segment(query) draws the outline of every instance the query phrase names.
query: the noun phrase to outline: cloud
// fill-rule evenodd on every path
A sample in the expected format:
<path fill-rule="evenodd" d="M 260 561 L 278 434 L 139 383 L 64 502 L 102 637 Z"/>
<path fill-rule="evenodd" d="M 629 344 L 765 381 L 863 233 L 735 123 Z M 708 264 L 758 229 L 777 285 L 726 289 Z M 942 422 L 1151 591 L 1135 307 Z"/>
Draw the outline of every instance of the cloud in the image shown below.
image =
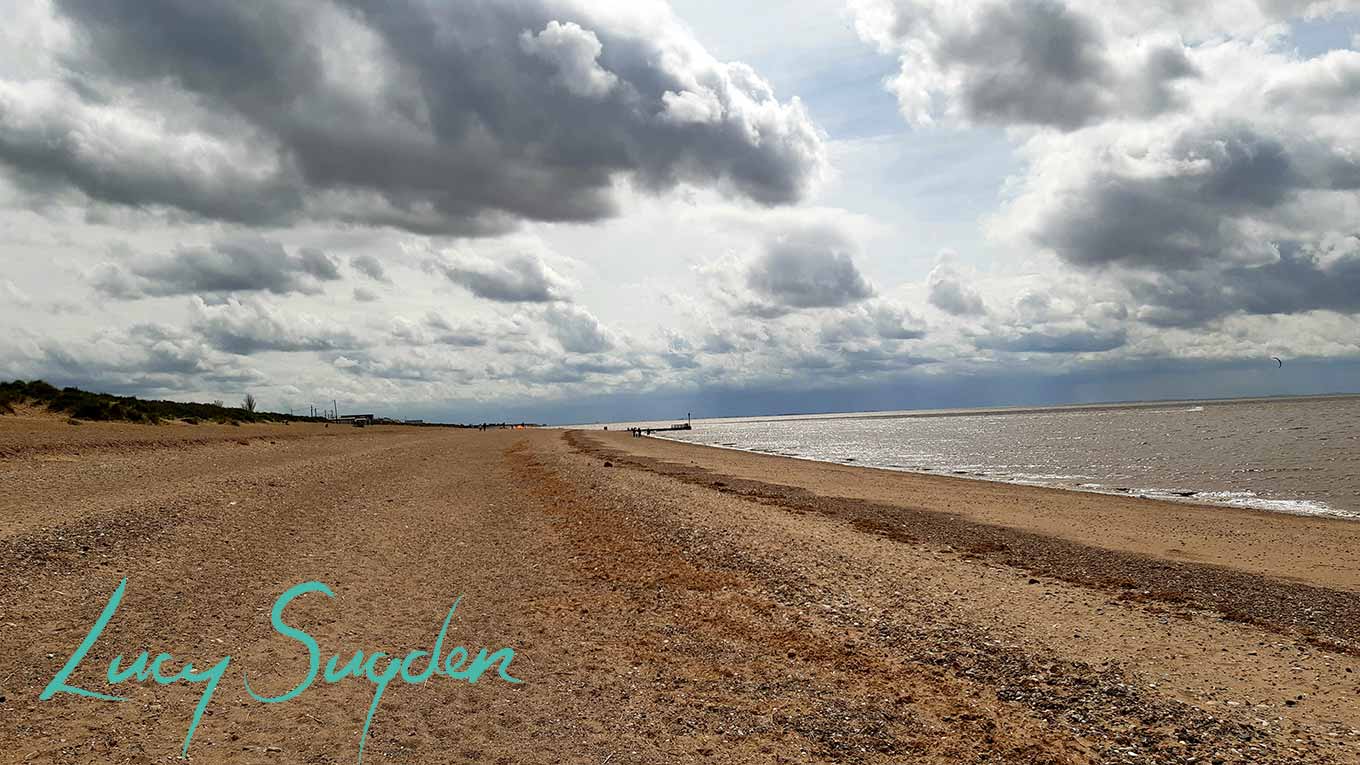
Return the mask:
<path fill-rule="evenodd" d="M 515 328 L 496 327 L 474 324 L 453 324 L 438 314 L 430 313 L 425 320 L 425 325 L 435 333 L 434 339 L 438 344 L 460 347 L 480 347 L 487 344 L 489 338 L 507 335 Z"/>
<path fill-rule="evenodd" d="M 576 356 L 564 358 L 542 359 L 515 367 L 513 371 L 513 377 L 535 384 L 551 386 L 555 388 L 559 386 L 585 383 L 589 381 L 599 381 L 603 378 L 617 383 L 620 375 L 634 368 L 634 364 L 618 359 L 604 358 L 593 356 Z"/>
<path fill-rule="evenodd" d="M 572 305 L 551 305 L 544 311 L 543 317 L 549 328 L 550 333 L 566 352 L 585 354 L 599 353 L 613 349 L 616 343 L 610 332 L 604 328 L 595 316 L 583 308 Z"/>
<path fill-rule="evenodd" d="M 22 307 L 27 307 L 31 306 L 33 302 L 30 296 L 16 285 L 12 280 L 5 279 L 0 281 L 0 295 L 7 304 Z"/>
<path fill-rule="evenodd" d="M 1095 25 L 1058 2 L 1043 0 L 1024 0 L 986 6 L 971 25 L 945 29 L 936 60 L 959 78 L 959 92 L 965 112 L 971 119 L 984 122 L 1049 124 L 1076 128 L 1107 109 L 1103 100 L 1113 78 Z"/>
<path fill-rule="evenodd" d="M 331 362 L 332 368 L 346 375 L 371 381 L 380 381 L 385 388 L 393 390 L 411 389 L 398 386 L 439 384 L 448 385 L 465 385 L 477 378 L 450 358 L 422 349 L 404 349 L 400 355 L 392 355 L 377 349 L 368 349 L 336 356 Z"/>
<path fill-rule="evenodd" d="M 340 274 L 337 262 L 321 251 L 314 248 L 304 248 L 299 249 L 296 256 L 302 272 L 321 281 L 331 281 L 340 279 Z"/>
<path fill-rule="evenodd" d="M 1288 315 L 1327 310 L 1348 314 L 1360 314 L 1360 235 L 1333 234 L 1316 243 L 1287 242 L 1280 245 L 1277 258 L 1261 264 L 1219 264 L 1188 273 L 1136 273 L 1123 276 L 1131 292 L 1142 306 L 1138 315 L 1141 320 L 1158 327 L 1196 327 L 1233 313 L 1252 315 Z"/>
<path fill-rule="evenodd" d="M 174 208 L 208 219 L 266 224 L 281 223 L 302 207 L 300 189 L 289 186 L 281 176 L 284 172 L 282 157 L 262 155 L 241 132 L 210 135 L 187 125 L 177 131 L 172 125 L 181 118 L 126 106 L 107 96 L 89 100 L 93 86 L 79 88 L 54 76 L 52 80 L 0 81 L 0 167 L 6 167 L 17 186 L 37 199 L 35 207 L 75 195 L 100 204 L 138 209 L 151 207 Z M 190 122 L 197 107 L 186 106 Z"/>
<path fill-rule="evenodd" d="M 586 98 L 601 99 L 618 85 L 618 77 L 600 66 L 598 60 L 603 48 L 595 33 L 584 29 L 577 24 L 551 21 L 537 34 L 526 31 L 521 32 L 519 39 L 520 48 L 527 54 L 537 57 L 557 68 L 556 79 L 569 93 Z"/>
<path fill-rule="evenodd" d="M 1355 156 L 1356 107 L 1360 105 L 1360 53 L 1339 49 L 1308 60 L 1286 47 L 1289 19 L 1318 19 L 1360 9 L 1353 1 L 1249 0 L 1196 4 L 1156 2 L 1112 5 L 1091 0 L 1028 0 L 1005 4 L 992 0 L 851 0 L 859 34 L 900 59 L 901 73 L 890 84 L 908 121 L 924 125 L 938 118 L 1014 127 L 1026 174 L 1014 182 L 994 233 L 1027 241 L 1139 302 L 1138 319 L 1157 326 L 1199 326 L 1233 313 L 1284 314 L 1323 310 L 1356 312 L 1354 259 L 1344 242 L 1357 231 L 1342 222 L 1360 215 L 1360 162 Z M 931 304 L 958 317 L 980 315 L 985 307 L 955 275 L 936 270 L 928 280 Z M 1090 347 L 1115 343 L 1119 334 L 1107 332 Z M 1027 335 L 1017 330 L 1007 335 L 1025 345 Z"/>
<path fill-rule="evenodd" d="M 449 346 L 463 348 L 473 348 L 487 346 L 489 338 L 494 338 L 501 334 L 513 334 L 517 328 L 512 325 L 493 326 L 480 322 L 452 323 L 437 313 L 430 312 L 419 322 L 400 316 L 393 318 L 389 331 L 390 337 L 403 344 L 417 346 Z"/>
<path fill-rule="evenodd" d="M 986 314 L 986 309 L 980 295 L 972 287 L 965 283 L 953 267 L 943 262 L 935 266 L 927 277 L 930 304 L 949 314 L 956 316 L 976 316 Z"/>
<path fill-rule="evenodd" d="M 729 312 L 761 318 L 777 318 L 801 310 L 845 307 L 874 296 L 875 290 L 859 271 L 851 254 L 858 251 L 858 245 L 840 226 L 830 223 L 792 224 L 777 231 L 765 232 L 760 254 L 748 259 L 730 256 L 713 261 L 699 268 L 699 274 L 716 300 Z"/>
<path fill-rule="evenodd" d="M 620 184 L 662 193 L 684 183 L 717 188 L 769 205 L 797 202 L 817 179 L 824 163 L 823 138 L 798 100 L 783 101 L 746 65 L 716 61 L 661 1 L 624 5 L 538 0 L 510 3 L 433 3 L 403 0 L 373 4 L 311 0 L 253 9 L 228 0 L 61 0 L 53 5 L 70 34 L 52 35 L 51 64 L 41 75 L 0 82 L 0 161 L 29 192 L 42 198 L 77 195 L 90 203 L 155 211 L 172 210 L 208 219 L 271 227 L 308 220 L 397 227 L 421 233 L 478 236 L 502 233 L 523 221 L 592 221 L 614 215 Z M 717 106 L 704 121 L 668 119 L 676 95 L 689 93 Z"/>
<path fill-rule="evenodd" d="M 1290 114 L 1262 112 L 1251 124 L 1241 120 L 1184 122 L 1125 137 L 1113 150 L 1098 137 L 1053 151 L 1039 163 L 1012 212 L 1034 243 L 1053 252 L 1066 263 L 1124 285 L 1144 307 L 1139 317 L 1158 326 L 1189 326 L 1235 312 L 1285 314 L 1315 310 L 1360 311 L 1355 230 L 1343 222 L 1360 212 L 1360 165 L 1341 138 L 1299 133 L 1280 122 L 1307 119 L 1308 114 L 1291 110 Z"/>
<path fill-rule="evenodd" d="M 1051 353 L 1096 353 L 1109 351 L 1122 347 L 1128 341 L 1127 331 L 1122 329 L 1103 331 L 1082 327 L 1072 328 L 1051 328 L 1040 330 L 1017 330 L 979 339 L 977 344 L 979 348 L 1012 352 Z"/>
<path fill-rule="evenodd" d="M 710 355 L 724 355 L 737 352 L 747 345 L 739 332 L 714 328 L 704 335 L 699 345 L 699 349 Z"/>
<path fill-rule="evenodd" d="M 686 370 L 697 369 L 701 366 L 699 361 L 695 358 L 697 350 L 692 342 L 683 335 L 672 330 L 663 329 L 661 333 L 663 339 L 664 347 L 657 353 L 662 362 L 672 369 Z"/>
<path fill-rule="evenodd" d="M 381 283 L 391 283 L 380 260 L 371 255 L 365 254 L 352 257 L 350 263 L 351 267 L 368 278 Z"/>
<path fill-rule="evenodd" d="M 841 315 L 829 317 L 819 331 L 819 339 L 826 344 L 842 344 L 847 342 L 884 340 L 893 341 L 916 340 L 926 336 L 926 326 L 922 320 L 905 307 L 888 301 L 880 300 L 869 304 L 858 305 Z"/>
<path fill-rule="evenodd" d="M 124 329 L 100 331 L 88 337 L 64 340 L 47 339 L 5 354 L 7 367 L 13 375 L 27 379 L 44 379 L 60 385 L 74 385 L 85 389 L 129 395 L 152 395 L 179 394 L 192 391 L 237 391 L 266 382 L 268 378 L 257 369 L 243 365 L 238 358 L 219 352 L 192 333 L 159 323 L 140 323 Z"/>
<path fill-rule="evenodd" d="M 1023 163 L 1023 173 L 1008 181 L 1003 206 L 988 228 L 995 241 L 1027 243 L 1106 288 L 1122 291 L 1137 320 L 1159 327 L 1205 326 L 1232 314 L 1283 315 L 1321 311 L 1356 312 L 1354 258 L 1348 245 L 1360 208 L 1360 160 L 1355 157 L 1357 110 L 1360 105 L 1360 53 L 1338 50 L 1306 60 L 1293 50 L 1280 22 L 1292 17 L 1324 16 L 1355 4 L 1255 2 L 1195 5 L 1176 15 L 1169 4 L 1124 4 L 1097 15 L 1087 0 L 1067 0 L 1062 12 L 1087 18 L 1086 52 L 1106 63 L 1069 70 L 1091 72 L 1103 95 L 1079 119 L 1059 118 L 1062 109 L 1044 102 L 1043 87 L 1008 89 L 1009 96 L 1035 99 L 1040 113 L 1053 112 L 1054 120 L 1036 119 L 1024 106 L 982 109 L 965 70 L 982 52 L 946 45 L 955 29 L 971 30 L 994 13 L 991 0 L 975 0 L 950 6 L 903 1 L 859 3 L 861 30 L 908 59 L 917 52 L 943 67 L 945 53 L 954 57 L 945 69 L 914 68 L 925 121 L 940 115 L 1023 128 L 1010 133 Z M 963 293 L 967 282 L 938 271 L 928 280 L 931 304 L 958 317 L 977 316 L 980 305 Z M 1055 14 L 1056 2 L 1016 4 L 1008 13 Z M 1017 31 L 1015 35 L 1035 57 L 1058 53 Z M 985 34 L 1012 34 L 1012 26 L 990 25 Z M 1118 333 L 1106 333 L 1092 347 L 1117 341 Z"/>
<path fill-rule="evenodd" d="M 1124 38 L 1115 36 L 1120 11 L 1102 4 L 1056 0 L 966 0 L 960 3 L 937 0 L 852 0 L 859 35 L 900 58 L 901 72 L 888 83 L 908 121 L 927 125 L 941 115 L 974 123 L 1040 125 L 1071 131 L 1115 114 L 1157 114 L 1176 104 L 1175 83 L 1199 74 L 1178 43 L 1144 33 L 1139 42 L 1152 39 L 1154 43 L 1125 49 Z"/>
<path fill-rule="evenodd" d="M 334 259 L 319 250 L 304 248 L 290 254 L 280 242 L 259 238 L 244 238 L 220 241 L 206 247 L 182 248 L 167 256 L 137 259 L 125 264 L 106 264 L 93 273 L 93 285 L 98 292 L 112 298 L 127 300 L 174 295 L 252 292 L 269 292 L 281 295 L 292 293 L 314 294 L 321 291 L 321 283 L 340 279 L 338 266 Z"/>
<path fill-rule="evenodd" d="M 935 350 L 926 346 L 931 328 L 904 302 L 884 297 L 869 298 L 846 306 L 783 313 L 777 321 L 745 321 L 733 315 L 721 295 L 714 303 L 692 303 L 690 320 L 663 334 L 663 344 L 654 351 L 661 363 L 679 375 L 649 369 L 648 380 L 673 381 L 702 386 L 773 385 L 792 374 L 804 373 L 839 384 L 845 380 L 880 376 L 935 362 Z"/>
<path fill-rule="evenodd" d="M 1129 340 L 1127 309 L 1121 304 L 1092 298 L 1079 283 L 1070 280 L 1065 284 L 1052 284 L 1046 290 L 1024 289 L 1019 293 L 1003 315 L 995 316 L 981 333 L 968 332 L 978 349 L 1020 353 L 1071 354 L 1108 352 L 1125 346 Z"/>
<path fill-rule="evenodd" d="M 1071 264 L 1090 266 L 1114 264 L 1170 270 L 1190 270 L 1203 261 L 1259 257 L 1266 243 L 1256 222 L 1266 220 L 1308 191 L 1352 191 L 1360 189 L 1360 161 L 1311 142 L 1286 146 L 1287 136 L 1267 135 L 1245 124 L 1211 125 L 1171 137 L 1166 145 L 1152 144 L 1137 166 L 1127 169 L 1109 168 L 1095 172 L 1040 221 L 1033 236 L 1039 245 L 1051 248 Z"/>
<path fill-rule="evenodd" d="M 326 351 L 357 348 L 362 344 L 353 334 L 332 322 L 306 314 L 288 312 L 257 300 L 240 300 L 232 297 L 220 304 L 208 304 L 196 295 L 191 301 L 191 328 L 215 349 L 238 355 L 249 355 L 268 351 L 291 352 Z"/>
<path fill-rule="evenodd" d="M 754 292 L 774 305 L 786 309 L 840 307 L 871 297 L 874 293 L 873 287 L 861 275 L 851 257 L 852 243 L 833 227 L 807 229 L 782 235 L 767 242 L 764 254 L 752 263 L 746 274 L 746 283 Z"/>
<path fill-rule="evenodd" d="M 549 267 L 539 253 L 521 252 L 501 256 L 495 260 L 482 255 L 466 252 L 456 252 L 427 261 L 427 268 L 439 272 L 451 282 L 486 300 L 509 303 L 544 303 L 569 300 L 566 280 Z"/>

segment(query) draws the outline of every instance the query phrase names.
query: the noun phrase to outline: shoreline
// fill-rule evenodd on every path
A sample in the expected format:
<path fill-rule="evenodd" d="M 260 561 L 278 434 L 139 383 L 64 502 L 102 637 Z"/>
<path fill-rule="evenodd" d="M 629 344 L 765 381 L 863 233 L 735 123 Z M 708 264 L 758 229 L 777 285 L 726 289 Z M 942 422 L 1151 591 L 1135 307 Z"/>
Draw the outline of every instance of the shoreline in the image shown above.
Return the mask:
<path fill-rule="evenodd" d="M 1360 655 L 1360 599 L 1355 593 L 1358 582 L 1349 582 L 1352 592 L 1335 589 L 1336 582 L 1289 581 L 1260 572 L 1180 560 L 1119 544 L 1110 536 L 1097 540 L 1073 538 L 1069 535 L 1039 533 L 1022 525 L 988 522 L 909 503 L 874 501 L 861 496 L 831 494 L 817 480 L 773 483 L 726 473 L 651 456 L 630 454 L 618 444 L 590 444 L 568 437 L 576 448 L 613 457 L 637 468 L 774 504 L 795 512 L 811 512 L 848 522 L 858 531 L 880 535 L 896 541 L 962 550 L 966 555 L 1003 564 L 1036 575 L 1110 592 L 1119 597 L 1217 613 L 1226 619 L 1262 627 L 1281 633 L 1298 633 L 1322 649 Z M 1156 536 L 1161 537 L 1164 518 L 1150 518 Z M 1180 555 L 1194 557 L 1198 551 L 1186 544 Z M 918 476 L 925 481 L 952 476 Z M 1116 535 L 1130 533 L 1128 527 L 1114 530 Z M 1156 516 L 1155 505 L 1142 511 Z"/>
<path fill-rule="evenodd" d="M 1341 517 L 1269 512 L 1232 506 L 1021 484 L 934 473 L 920 473 L 778 455 L 657 438 L 632 440 L 625 433 L 574 431 L 607 447 L 649 460 L 684 461 L 705 470 L 743 480 L 772 484 L 829 498 L 863 501 L 891 508 L 954 516 L 966 521 L 1058 538 L 1097 548 L 1109 547 L 1187 564 L 1207 563 L 1237 570 L 1360 593 L 1360 524 Z"/>
<path fill-rule="evenodd" d="M 1190 497 L 1170 489 L 1106 489 L 1083 485 L 1072 486 L 1038 481 L 1013 480 L 968 472 L 899 467 L 872 464 L 855 461 L 847 462 L 719 444 L 699 443 L 673 437 L 650 434 L 643 437 L 688 445 L 826 464 L 838 465 L 922 476 L 978 481 L 1015 486 L 1023 486 L 1117 497 L 1126 497 L 1206 507 L 1238 509 L 1252 512 L 1355 521 L 1360 521 L 1360 512 L 1333 508 L 1321 502 L 1299 499 L 1272 499 L 1257 496 L 1240 502 L 1226 501 L 1218 502 L 1205 500 L 1202 495 L 1217 493 L 1242 493 L 1229 490 L 1197 490 Z M 1304 505 L 1318 509 L 1291 509 L 1275 505 Z M 1261 505 L 1251 504 L 1252 500 L 1260 501 Z"/>

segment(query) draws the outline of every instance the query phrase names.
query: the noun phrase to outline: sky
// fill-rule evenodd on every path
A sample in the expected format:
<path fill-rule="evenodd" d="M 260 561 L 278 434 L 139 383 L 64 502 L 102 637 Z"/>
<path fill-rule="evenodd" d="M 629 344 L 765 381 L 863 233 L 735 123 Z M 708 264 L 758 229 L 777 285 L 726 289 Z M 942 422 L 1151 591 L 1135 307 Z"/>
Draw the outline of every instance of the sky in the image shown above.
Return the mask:
<path fill-rule="evenodd" d="M 299 0 L 263 5 L 211 0 L 0 0 L 0 184 L 0 375 L 144 397 L 237 402 L 249 391 L 267 409 L 305 413 L 311 405 L 429 420 L 579 422 L 714 416 L 1360 391 L 1360 0 L 1153 0 L 1129 5 L 1080 0 L 794 0 L 786 2 L 515 0 L 482 2 Z"/>

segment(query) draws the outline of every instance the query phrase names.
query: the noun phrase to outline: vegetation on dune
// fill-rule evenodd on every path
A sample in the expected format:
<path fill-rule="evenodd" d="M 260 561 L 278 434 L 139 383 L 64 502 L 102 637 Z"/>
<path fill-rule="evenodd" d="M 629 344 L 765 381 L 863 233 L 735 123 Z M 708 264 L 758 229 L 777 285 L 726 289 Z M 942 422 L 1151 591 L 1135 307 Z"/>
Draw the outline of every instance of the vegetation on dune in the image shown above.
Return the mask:
<path fill-rule="evenodd" d="M 13 413 L 17 404 L 37 405 L 77 420 L 104 421 L 122 421 L 153 424 L 168 420 L 182 420 L 187 423 L 214 422 L 220 423 L 309 421 L 315 419 L 240 408 L 228 408 L 216 403 L 212 404 L 149 400 L 84 391 L 74 387 L 58 388 L 41 380 L 28 381 L 17 380 L 0 384 L 0 413 Z M 252 405 L 255 399 L 248 397 Z"/>

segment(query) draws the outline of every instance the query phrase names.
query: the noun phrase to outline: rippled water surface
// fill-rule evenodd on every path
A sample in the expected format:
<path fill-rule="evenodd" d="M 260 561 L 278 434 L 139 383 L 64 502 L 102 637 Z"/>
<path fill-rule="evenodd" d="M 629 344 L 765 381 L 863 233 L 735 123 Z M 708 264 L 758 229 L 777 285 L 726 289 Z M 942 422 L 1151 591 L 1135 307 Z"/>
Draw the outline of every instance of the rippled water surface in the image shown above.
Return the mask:
<path fill-rule="evenodd" d="M 1185 499 L 1289 512 L 1360 516 L 1360 397 L 1186 403 L 949 414 L 895 413 L 788 418 L 696 421 L 693 431 L 665 434 L 678 440 L 836 462 L 1109 492 Z"/>

